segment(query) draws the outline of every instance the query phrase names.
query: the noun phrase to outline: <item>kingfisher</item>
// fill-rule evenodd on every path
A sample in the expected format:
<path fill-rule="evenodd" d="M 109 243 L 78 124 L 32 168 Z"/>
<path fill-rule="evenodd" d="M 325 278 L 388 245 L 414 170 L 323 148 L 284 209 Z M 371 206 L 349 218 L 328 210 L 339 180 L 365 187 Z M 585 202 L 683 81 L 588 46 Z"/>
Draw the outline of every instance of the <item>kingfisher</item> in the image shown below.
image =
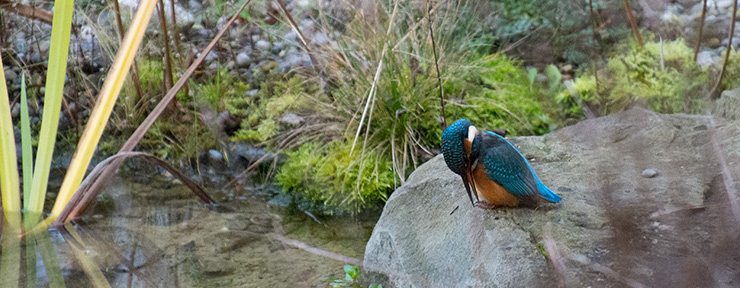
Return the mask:
<path fill-rule="evenodd" d="M 501 207 L 513 207 L 521 205 L 532 207 L 536 206 L 541 199 L 553 203 L 559 202 L 562 198 L 557 195 L 542 182 L 531 167 L 526 159 L 509 141 L 504 138 L 505 133 L 486 131 L 480 131 L 466 119 L 459 119 L 442 133 L 442 153 L 446 164 L 450 170 L 461 176 L 467 193 L 473 206 L 485 209 L 493 209 Z"/>

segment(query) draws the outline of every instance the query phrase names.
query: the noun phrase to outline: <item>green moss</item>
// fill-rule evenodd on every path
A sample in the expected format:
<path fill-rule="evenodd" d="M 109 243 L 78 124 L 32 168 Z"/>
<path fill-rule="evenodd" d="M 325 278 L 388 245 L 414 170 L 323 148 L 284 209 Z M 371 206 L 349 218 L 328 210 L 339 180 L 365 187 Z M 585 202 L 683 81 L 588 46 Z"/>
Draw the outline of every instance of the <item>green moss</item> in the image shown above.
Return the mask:
<path fill-rule="evenodd" d="M 201 84 L 193 83 L 189 87 L 197 93 L 193 93 L 193 99 L 189 99 L 184 95 L 178 95 L 178 100 L 184 102 L 195 101 L 195 103 L 208 105 L 212 109 L 216 111 L 222 111 L 228 107 L 226 103 L 232 99 L 240 99 L 244 97 L 244 93 L 250 89 L 249 85 L 239 80 L 234 73 L 223 67 L 217 69 L 215 75 Z"/>
<path fill-rule="evenodd" d="M 542 255 L 547 258 L 549 258 L 549 255 L 546 250 L 544 246 L 541 242 L 538 242 L 537 245 L 538 252 Z"/>
<path fill-rule="evenodd" d="M 320 213 L 331 214 L 342 211 L 355 213 L 364 208 L 374 206 L 386 200 L 388 195 L 393 189 L 394 182 L 391 162 L 372 151 L 363 151 L 355 150 L 350 157 L 351 143 L 338 141 L 321 146 L 317 144 L 305 144 L 295 151 L 288 153 L 288 157 L 276 178 L 277 182 L 282 186 L 284 191 L 292 196 L 296 202 L 303 204 L 302 210 L 309 210 Z M 302 198 L 310 201 L 307 203 L 301 202 Z"/>
<path fill-rule="evenodd" d="M 243 95 L 239 97 L 227 98 L 225 103 L 228 110 L 234 114 L 243 117 L 241 128 L 233 137 L 232 141 L 267 141 L 280 132 L 279 119 L 287 113 L 305 113 L 312 104 L 311 97 L 316 96 L 318 87 L 299 76 L 294 76 L 283 79 L 274 79 L 274 81 L 266 81 L 262 83 L 260 88 L 256 95 L 252 96 Z"/>
<path fill-rule="evenodd" d="M 721 88 L 725 90 L 731 90 L 740 87 L 740 54 L 734 49 L 730 51 L 730 55 L 723 80 L 722 79 Z M 716 64 L 717 70 L 721 69 L 721 62 Z M 721 57 L 723 62 L 725 58 L 725 52 Z"/>
<path fill-rule="evenodd" d="M 693 51 L 681 38 L 674 41 L 648 42 L 641 48 L 634 43 L 617 46 L 617 54 L 609 59 L 607 66 L 599 75 L 598 92 L 595 76 L 590 73 L 584 73 L 575 80 L 574 87 L 581 98 L 592 106 L 597 107 L 602 115 L 614 113 L 636 105 L 644 106 L 660 113 L 701 113 L 704 107 L 703 93 L 707 87 L 709 77 L 707 71 L 701 71 L 693 60 Z M 581 111 L 566 89 L 565 90 L 555 96 L 557 102 L 561 104 L 566 114 L 573 116 Z"/>
<path fill-rule="evenodd" d="M 593 102 L 597 100 L 598 95 L 596 87 L 596 78 L 592 75 L 586 75 L 576 78 L 572 83 L 572 89 L 578 94 L 578 100 L 574 97 L 572 97 L 570 90 L 565 89 L 555 95 L 555 100 L 567 117 L 579 118 L 583 116 L 583 111 L 581 110 L 580 101 Z"/>
<path fill-rule="evenodd" d="M 489 129 L 498 128 L 506 129 L 512 135 L 537 135 L 549 132 L 556 124 L 543 112 L 539 98 L 543 92 L 541 88 L 530 81 L 527 71 L 521 67 L 519 63 L 501 55 L 491 55 L 482 57 L 474 62 L 481 68 L 478 74 L 483 84 L 483 88 L 478 88 L 459 105 L 451 106 L 449 110 L 455 118 L 467 118 L 480 127 Z"/>

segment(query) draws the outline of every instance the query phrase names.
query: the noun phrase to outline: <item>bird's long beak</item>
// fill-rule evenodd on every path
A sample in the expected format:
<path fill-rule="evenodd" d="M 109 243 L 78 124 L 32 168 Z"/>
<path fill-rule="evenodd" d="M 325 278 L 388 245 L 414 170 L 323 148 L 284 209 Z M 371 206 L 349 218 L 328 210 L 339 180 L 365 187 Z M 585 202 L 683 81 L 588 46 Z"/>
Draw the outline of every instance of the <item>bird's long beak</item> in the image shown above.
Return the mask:
<path fill-rule="evenodd" d="M 466 173 L 462 175 L 461 176 L 467 193 L 471 202 L 471 204 L 475 205 L 475 203 L 473 199 L 470 185 L 468 182 L 469 173 L 468 172 L 466 168 Z M 477 194 L 476 197 L 477 199 Z"/>
<path fill-rule="evenodd" d="M 478 195 L 475 185 L 474 177 L 472 177 L 472 170 L 476 167 L 473 167 L 473 163 L 477 163 L 477 159 L 471 159 L 469 155 L 472 154 L 472 144 L 471 146 L 471 153 L 466 155 L 466 178 L 470 179 L 472 183 L 472 192 L 469 189 L 468 193 L 471 199 L 471 203 L 473 197 L 470 195 L 471 193 L 475 196 L 476 201 L 480 201 Z M 468 127 L 468 136 L 467 140 L 473 143 L 474 139 L 481 133 L 475 126 L 472 125 Z M 466 187 L 471 186 L 466 182 Z M 475 202 L 472 203 L 475 205 Z"/>

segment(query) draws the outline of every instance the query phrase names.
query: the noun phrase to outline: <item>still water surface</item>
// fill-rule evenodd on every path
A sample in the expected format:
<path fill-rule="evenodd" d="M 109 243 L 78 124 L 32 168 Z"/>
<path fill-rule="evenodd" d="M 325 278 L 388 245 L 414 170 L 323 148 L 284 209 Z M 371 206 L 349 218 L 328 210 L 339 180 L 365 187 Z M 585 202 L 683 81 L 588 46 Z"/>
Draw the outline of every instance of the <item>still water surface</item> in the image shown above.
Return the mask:
<path fill-rule="evenodd" d="M 268 204 L 271 193 L 257 187 L 252 187 L 223 190 L 219 187 L 205 187 L 207 192 L 220 203 L 219 207 L 210 207 L 199 202 L 186 187 L 159 176 L 129 174 L 116 177 L 93 208 L 69 232 L 53 230 L 37 239 L 21 241 L 17 249 L 11 245 L 0 253 L 5 263 L 21 263 L 20 268 L 0 267 L 6 273 L 13 274 L 13 269 L 18 269 L 19 280 L 2 277 L 1 286 L 56 287 L 61 280 L 68 287 L 96 287 L 104 281 L 115 287 L 327 287 L 329 277 L 343 279 L 345 261 L 335 260 L 339 255 L 360 260 L 377 218 L 355 219 L 348 217 L 320 218 Z M 53 251 L 53 257 L 37 252 L 35 257 L 31 251 Z M 56 258 L 48 261 L 51 265 L 44 264 L 46 258 Z"/>

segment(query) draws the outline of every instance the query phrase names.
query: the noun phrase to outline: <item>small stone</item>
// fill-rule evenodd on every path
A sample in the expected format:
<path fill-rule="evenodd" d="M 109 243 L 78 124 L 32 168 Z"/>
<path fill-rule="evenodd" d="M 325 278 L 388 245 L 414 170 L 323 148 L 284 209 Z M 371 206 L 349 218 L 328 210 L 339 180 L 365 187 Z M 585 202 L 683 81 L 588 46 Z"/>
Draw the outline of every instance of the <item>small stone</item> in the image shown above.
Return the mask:
<path fill-rule="evenodd" d="M 209 54 L 207 54 L 204 60 L 207 62 L 211 62 L 217 59 L 218 57 L 218 53 L 214 52 L 215 51 L 210 51 Z"/>
<path fill-rule="evenodd" d="M 298 126 L 299 125 L 304 121 L 304 117 L 302 117 L 296 114 L 292 113 L 286 113 L 280 120 L 280 122 L 286 124 L 294 126 Z"/>
<path fill-rule="evenodd" d="M 291 30 L 284 35 L 283 38 L 288 41 L 298 41 L 298 37 L 296 33 L 296 32 L 291 29 Z"/>
<path fill-rule="evenodd" d="M 16 72 L 11 69 L 5 69 L 4 71 L 6 80 L 7 82 L 11 82 L 12 83 L 18 76 Z"/>
<path fill-rule="evenodd" d="M 246 91 L 243 96 L 252 97 L 256 96 L 259 91 L 259 89 L 251 89 L 253 90 Z"/>
<path fill-rule="evenodd" d="M 215 161 L 221 161 L 224 159 L 222 153 L 214 149 L 210 149 L 208 152 L 208 153 L 210 160 Z"/>
<path fill-rule="evenodd" d="M 20 107 L 19 103 L 15 103 L 11 109 L 11 118 L 15 118 L 19 117 L 20 113 Z"/>
<path fill-rule="evenodd" d="M 642 172 L 641 176 L 647 178 L 652 178 L 657 176 L 658 174 L 658 173 L 657 169 L 651 168 L 647 169 L 646 169 Z"/>
<path fill-rule="evenodd" d="M 268 41 L 264 40 L 261 39 L 255 43 L 255 48 L 258 50 L 262 51 L 266 51 L 270 49 L 270 45 Z"/>
<path fill-rule="evenodd" d="M 703 51 L 697 54 L 697 65 L 698 65 L 700 69 L 704 69 L 710 66 L 714 63 L 712 55 L 713 55 L 713 53 L 709 51 Z"/>
<path fill-rule="evenodd" d="M 243 52 L 242 52 L 238 54 L 236 58 L 236 63 L 238 66 L 239 67 L 248 67 L 251 59 L 247 53 Z"/>
<path fill-rule="evenodd" d="M 328 42 L 328 38 L 325 33 L 321 32 L 318 32 L 314 34 L 312 40 L 311 39 L 312 44 L 320 45 Z"/>
<path fill-rule="evenodd" d="M 720 9 L 726 9 L 733 5 L 734 1 L 735 0 L 722 0 L 716 2 L 716 7 Z"/>

